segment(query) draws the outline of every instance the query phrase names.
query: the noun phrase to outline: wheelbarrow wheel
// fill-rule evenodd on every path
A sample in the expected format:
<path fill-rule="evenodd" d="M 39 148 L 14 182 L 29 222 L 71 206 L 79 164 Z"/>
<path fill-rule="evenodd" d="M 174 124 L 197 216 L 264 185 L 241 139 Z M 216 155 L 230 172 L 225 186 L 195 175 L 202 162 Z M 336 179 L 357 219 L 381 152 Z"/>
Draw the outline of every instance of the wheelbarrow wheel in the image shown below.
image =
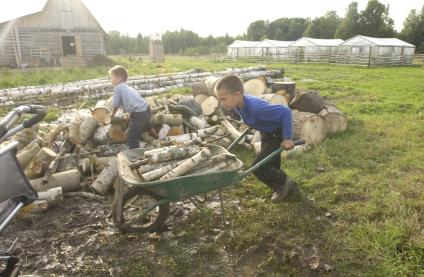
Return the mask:
<path fill-rule="evenodd" d="M 158 205 L 158 202 L 164 199 L 163 197 L 157 194 L 139 187 L 129 189 L 123 196 L 122 208 L 122 216 L 123 222 L 119 225 L 119 229 L 124 232 L 151 232 L 160 229 L 163 225 L 169 213 L 169 203 L 165 203 Z M 154 207 L 154 208 L 143 216 L 143 212 L 150 207 Z"/>

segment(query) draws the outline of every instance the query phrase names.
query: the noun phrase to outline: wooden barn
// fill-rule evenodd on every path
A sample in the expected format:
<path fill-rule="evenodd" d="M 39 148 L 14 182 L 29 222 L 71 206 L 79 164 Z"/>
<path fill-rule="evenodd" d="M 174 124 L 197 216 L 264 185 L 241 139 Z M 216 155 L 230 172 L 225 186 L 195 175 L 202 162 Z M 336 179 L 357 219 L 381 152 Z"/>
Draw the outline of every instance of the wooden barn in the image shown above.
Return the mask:
<path fill-rule="evenodd" d="M 65 66 L 79 66 L 84 65 L 96 55 L 100 54 L 105 56 L 106 52 L 105 42 L 107 35 L 95 18 L 81 0 L 47 0 L 42 8 L 17 18 L 0 23 L 0 66 L 17 67 L 56 66 L 60 65 Z"/>

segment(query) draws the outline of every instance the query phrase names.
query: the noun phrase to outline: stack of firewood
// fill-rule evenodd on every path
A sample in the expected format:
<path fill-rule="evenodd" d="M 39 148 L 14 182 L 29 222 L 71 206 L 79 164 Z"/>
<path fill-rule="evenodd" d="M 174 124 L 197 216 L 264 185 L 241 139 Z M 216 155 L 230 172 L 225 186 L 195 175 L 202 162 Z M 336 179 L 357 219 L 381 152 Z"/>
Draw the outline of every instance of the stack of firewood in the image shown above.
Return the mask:
<path fill-rule="evenodd" d="M 83 196 L 92 198 L 105 196 L 111 192 L 118 174 L 117 154 L 128 149 L 126 145 L 129 115 L 121 113 L 111 119 L 111 98 L 99 100 L 91 109 L 76 110 L 61 116 L 55 123 L 43 124 L 19 133 L 15 138 L 20 144 L 17 158 L 34 188 L 49 200 L 61 198 L 61 194 L 79 193 Z M 184 175 L 211 172 L 234 166 L 235 157 L 228 153 L 215 153 L 211 147 L 204 147 L 211 144 L 227 147 L 248 127 L 238 118 L 221 110 L 216 94 L 216 86 L 221 78 L 211 76 L 192 87 L 193 96 L 174 95 L 165 97 L 146 98 L 152 110 L 151 124 L 156 132 L 144 132 L 141 138 L 141 148 L 149 149 L 129 165 L 132 171 L 144 182 L 173 178 Z M 262 98 L 269 103 L 279 105 L 289 105 L 293 112 L 293 127 L 295 139 L 304 139 L 309 144 L 319 144 L 328 133 L 342 132 L 346 129 L 347 123 L 346 116 L 335 107 L 328 104 L 316 93 L 296 92 L 294 82 L 286 81 L 274 81 L 267 75 L 245 81 L 245 92 Z M 261 133 L 253 129 L 239 144 L 258 153 L 261 146 Z"/>

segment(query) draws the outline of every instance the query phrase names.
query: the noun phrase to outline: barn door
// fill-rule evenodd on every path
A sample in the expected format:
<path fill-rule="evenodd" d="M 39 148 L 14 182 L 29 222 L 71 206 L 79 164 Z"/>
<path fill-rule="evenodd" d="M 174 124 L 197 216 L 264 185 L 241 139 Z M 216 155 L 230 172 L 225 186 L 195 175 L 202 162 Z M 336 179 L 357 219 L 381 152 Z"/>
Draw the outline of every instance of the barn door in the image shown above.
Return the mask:
<path fill-rule="evenodd" d="M 72 55 L 75 56 L 77 52 L 76 49 L 76 43 L 75 36 L 62 36 L 62 43 L 63 51 L 63 55 L 66 56 Z"/>

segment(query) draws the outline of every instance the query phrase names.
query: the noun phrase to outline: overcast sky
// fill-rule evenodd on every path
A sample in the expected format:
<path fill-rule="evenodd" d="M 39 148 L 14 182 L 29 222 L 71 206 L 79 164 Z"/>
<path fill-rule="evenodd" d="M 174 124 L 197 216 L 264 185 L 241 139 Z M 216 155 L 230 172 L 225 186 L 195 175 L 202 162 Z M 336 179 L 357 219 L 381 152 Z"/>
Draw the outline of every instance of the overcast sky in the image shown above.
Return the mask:
<path fill-rule="evenodd" d="M 314 18 L 321 15 L 330 10 L 336 10 L 339 16 L 345 16 L 346 8 L 352 0 L 297 0 L 293 1 L 279 0 L 242 1 L 220 0 L 209 1 L 193 0 L 151 0 L 147 1 L 137 0 L 83 0 L 83 1 L 106 31 L 116 30 L 122 33 L 127 33 L 134 36 L 138 33 L 145 35 L 158 32 L 162 33 L 168 30 L 178 30 L 182 28 L 193 31 L 204 37 L 210 34 L 215 36 L 228 34 L 232 36 L 243 34 L 251 22 L 262 19 L 271 21 L 283 17 L 307 17 Z M 0 22 L 11 19 L 31 11 L 38 6 L 42 6 L 47 0 L 0 0 Z M 380 0 L 380 2 L 390 5 L 390 16 L 395 20 L 395 29 L 401 31 L 404 20 L 412 9 L 420 10 L 424 4 L 424 0 Z M 360 11 L 364 9 L 369 0 L 358 0 Z"/>

